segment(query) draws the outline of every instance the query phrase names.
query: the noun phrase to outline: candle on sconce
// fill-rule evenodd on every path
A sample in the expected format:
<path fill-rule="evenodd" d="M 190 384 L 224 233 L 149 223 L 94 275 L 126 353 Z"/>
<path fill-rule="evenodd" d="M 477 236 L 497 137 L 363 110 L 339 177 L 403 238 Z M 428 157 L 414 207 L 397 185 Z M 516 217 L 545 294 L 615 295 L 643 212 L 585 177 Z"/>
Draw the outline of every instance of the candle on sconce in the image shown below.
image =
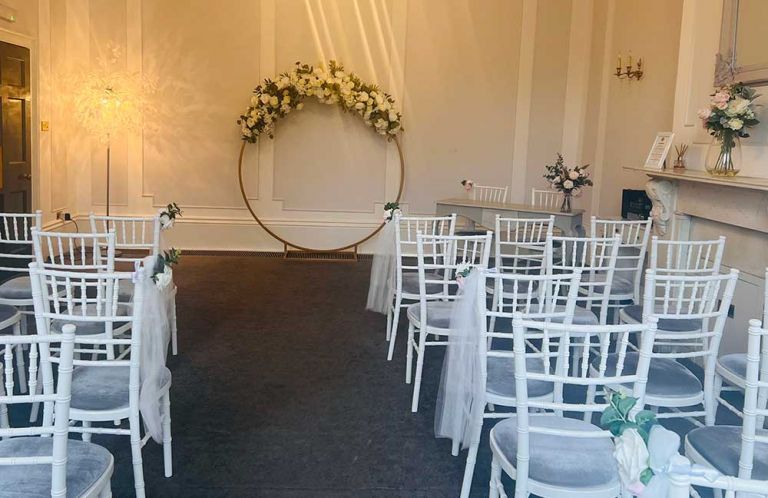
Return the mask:
<path fill-rule="evenodd" d="M 629 60 L 628 67 L 632 67 L 632 56 L 630 51 L 629 56 Z"/>
<path fill-rule="evenodd" d="M 617 68 L 621 68 L 622 60 L 622 55 L 619 53 L 617 57 Z"/>

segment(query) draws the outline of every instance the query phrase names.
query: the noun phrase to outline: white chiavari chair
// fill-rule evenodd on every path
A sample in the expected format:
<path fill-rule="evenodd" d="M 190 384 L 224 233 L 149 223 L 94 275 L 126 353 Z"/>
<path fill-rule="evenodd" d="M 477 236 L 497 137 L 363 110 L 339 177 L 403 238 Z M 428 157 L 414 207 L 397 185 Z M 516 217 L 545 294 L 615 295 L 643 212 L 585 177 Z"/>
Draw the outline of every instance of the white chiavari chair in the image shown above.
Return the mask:
<path fill-rule="evenodd" d="M 714 388 L 717 402 L 741 418 L 744 413 L 722 397 L 722 392 L 727 391 L 744 392 L 746 384 L 747 355 L 743 353 L 731 353 L 719 357 L 716 364 Z M 766 269 L 765 278 L 763 317 L 762 326 L 768 326 L 768 269 Z M 768 389 L 760 389 L 758 396 L 758 408 L 765 408 L 768 404 Z M 768 378 L 768 362 L 764 362 L 760 364 L 763 370 L 761 374 Z M 763 354 L 768 355 L 768 340 L 763 340 Z M 764 417 L 758 417 L 758 427 L 764 427 L 765 421 Z M 729 386 L 723 387 L 724 380 Z"/>
<path fill-rule="evenodd" d="M 508 192 L 508 186 L 500 187 L 475 185 L 472 190 L 471 193 L 472 200 L 484 202 L 501 203 L 506 203 Z"/>
<path fill-rule="evenodd" d="M 686 435 L 685 450 L 686 456 L 696 463 L 716 470 L 725 475 L 748 479 L 768 481 L 768 431 L 757 427 L 757 420 L 768 415 L 768 409 L 758 406 L 759 391 L 768 389 L 768 349 L 764 346 L 768 339 L 768 331 L 762 328 L 759 320 L 750 320 L 748 331 L 748 351 L 746 356 L 747 366 L 745 388 L 745 396 L 742 426 L 718 425 L 698 428 L 691 431 Z M 763 490 L 768 495 L 768 486 Z"/>
<path fill-rule="evenodd" d="M 28 271 L 28 263 L 34 259 L 32 230 L 42 230 L 42 211 L 37 210 L 34 214 L 0 213 L 0 272 L 8 273 L 8 277 L 0 285 L 0 305 L 15 306 L 24 316 L 21 325 L 21 334 L 27 334 L 27 318 L 33 305 L 31 294 L 31 286 Z"/>
<path fill-rule="evenodd" d="M 393 221 L 396 225 L 395 232 L 396 242 L 396 267 L 393 303 L 387 318 L 388 360 L 392 360 L 394 353 L 400 316 L 402 310 L 406 304 L 419 300 L 419 281 L 417 260 L 417 233 L 452 236 L 455 232 L 456 222 L 456 214 L 440 217 L 406 217 L 396 213 Z M 442 291 L 443 287 L 431 285 L 426 288 L 428 294 Z M 424 256 L 434 259 L 440 257 L 439 253 Z"/>
<path fill-rule="evenodd" d="M 478 342 L 478 349 L 481 383 L 484 387 L 481 399 L 471 399 L 472 403 L 484 407 L 482 415 L 469 422 L 471 433 L 461 493 L 462 498 L 469 497 L 483 426 L 485 419 L 498 419 L 508 417 L 513 414 L 495 411 L 496 406 L 515 408 L 516 404 L 514 373 L 514 359 L 510 354 L 513 336 L 512 319 L 514 313 L 520 313 L 525 320 L 551 321 L 567 324 L 571 324 L 581 275 L 580 271 L 555 275 L 537 274 L 502 274 L 495 271 L 485 271 L 482 277 L 486 282 L 486 286 L 503 290 L 500 300 L 489 308 L 483 305 L 479 311 L 483 325 L 498 320 L 498 331 L 488 326 L 482 340 Z M 562 392 L 556 392 L 553 383 L 533 381 L 528 384 L 528 394 L 531 399 L 562 397 Z M 533 361 L 527 366 L 532 370 L 541 372 L 545 367 L 541 361 Z M 478 286 L 478 303 L 487 303 L 482 286 Z M 458 455 L 458 441 L 454 441 L 453 454 Z M 530 348 L 539 349 L 535 344 L 528 344 Z M 465 411 L 472 413 L 471 407 L 465 407 Z M 484 408 L 493 405 L 493 411 Z"/>
<path fill-rule="evenodd" d="M 132 264 L 137 261 L 141 261 L 146 255 L 160 255 L 160 235 L 161 227 L 159 215 L 147 217 L 125 216 L 100 216 L 90 212 L 89 217 L 91 233 L 107 233 L 114 230 L 115 236 L 115 250 L 125 252 L 114 258 L 116 262 L 126 262 Z M 101 246 L 102 250 L 106 251 L 107 247 Z"/>
<path fill-rule="evenodd" d="M 652 316 L 658 319 L 657 332 L 645 395 L 645 402 L 654 412 L 665 407 L 668 411 L 656 414 L 658 418 L 685 418 L 697 426 L 702 425 L 698 418 L 704 418 L 706 425 L 714 425 L 717 406 L 714 390 L 715 367 L 722 335 L 738 277 L 738 269 L 723 275 L 657 275 L 654 270 L 647 270 L 645 278 L 644 305 L 643 319 Z M 694 361 L 699 358 L 704 367 L 704 383 L 680 361 Z M 624 361 L 624 368 L 633 368 L 639 361 L 639 353 L 629 353 Z M 614 390 L 626 390 L 626 386 L 614 386 Z M 616 364 L 617 358 L 613 357 L 611 365 Z"/>
<path fill-rule="evenodd" d="M 649 268 L 655 270 L 657 274 L 665 273 L 683 275 L 714 275 L 720 271 L 726 238 L 722 236 L 715 240 L 698 240 L 690 241 L 668 240 L 662 240 L 653 235 L 651 242 L 651 254 Z"/>
<path fill-rule="evenodd" d="M 621 487 L 611 434 L 584 419 L 591 420 L 593 414 L 602 412 L 608 404 L 596 404 L 579 396 L 585 386 L 602 387 L 618 384 L 629 384 L 642 407 L 650 357 L 655 333 L 655 318 L 650 318 L 647 324 L 597 325 L 570 325 L 543 321 L 523 320 L 520 312 L 513 317 L 514 352 L 507 355 L 514 355 L 517 413 L 493 426 L 490 435 L 490 444 L 493 455 L 489 497 L 505 496 L 501 478 L 502 470 L 515 480 L 516 496 L 524 497 L 530 494 L 553 497 L 567 497 L 614 498 L 620 495 Z M 635 371 L 625 372 L 621 367 L 612 371 L 606 366 L 609 350 L 623 357 L 627 352 L 631 334 L 641 334 L 641 359 Z M 549 382 L 562 392 L 565 388 L 575 394 L 567 399 L 536 399 L 530 395 L 528 387 L 531 381 Z M 599 370 L 593 373 L 589 363 L 590 351 L 599 353 Z M 527 367 L 532 361 L 554 366 L 550 369 L 534 369 Z M 569 355 L 572 348 L 583 348 L 582 355 Z M 541 348 L 533 349 L 527 344 L 537 340 Z"/>
<path fill-rule="evenodd" d="M 724 498 L 768 498 L 768 480 L 762 480 L 739 478 L 728 476 L 720 476 L 712 478 L 693 468 L 688 459 L 678 454 L 671 459 L 669 467 L 671 471 L 667 474 L 669 486 L 666 498 L 688 498 L 693 497 L 700 498 L 700 494 L 692 486 L 702 489 L 712 490 L 715 495 L 724 493 Z"/>
<path fill-rule="evenodd" d="M 542 208 L 554 210 L 559 210 L 563 198 L 562 194 L 558 191 L 551 189 L 538 189 L 534 187 L 531 190 L 531 205 Z"/>
<path fill-rule="evenodd" d="M 419 294 L 419 301 L 408 306 L 407 315 L 409 321 L 407 349 L 406 383 L 410 385 L 413 372 L 413 357 L 416 352 L 416 365 L 412 404 L 412 412 L 418 412 L 419 398 L 426 347 L 447 346 L 447 338 L 450 334 L 450 316 L 457 297 L 456 292 L 458 284 L 454 276 L 458 267 L 466 265 L 487 268 L 490 257 L 492 234 L 489 230 L 484 236 L 448 236 L 417 234 L 417 255 Z M 437 293 L 427 294 L 428 286 L 435 286 Z M 434 340 L 426 340 L 430 334 L 438 338 Z M 436 253 L 439 257 L 431 257 Z"/>
<path fill-rule="evenodd" d="M 115 267 L 115 234 L 111 231 L 107 233 L 72 233 L 32 230 L 32 237 L 34 249 L 34 261 L 44 268 L 62 270 L 97 272 L 112 272 Z M 107 248 L 106 253 L 101 250 L 105 247 Z"/>
<path fill-rule="evenodd" d="M 132 273 L 125 272 L 91 273 L 46 269 L 37 264 L 30 264 L 35 306 L 35 314 L 38 333 L 44 336 L 57 335 L 57 330 L 50 325 L 55 322 L 71 323 L 81 327 L 94 324 L 101 330 L 119 329 L 128 323 L 131 329 L 130 338 L 116 338 L 111 336 L 77 335 L 75 353 L 99 351 L 96 359 L 74 359 L 69 419 L 74 422 L 81 422 L 81 426 L 72 425 L 69 431 L 82 433 L 83 441 L 90 441 L 91 434 L 128 435 L 130 439 L 136 497 L 145 497 L 142 457 L 142 448 L 150 438 L 149 433 L 142 437 L 139 402 L 141 384 L 143 296 L 142 285 L 136 285 L 132 304 L 127 306 L 118 300 L 119 288 L 144 278 L 144 268 Z M 170 390 L 172 373 L 164 367 L 157 394 L 161 397 L 164 460 L 166 477 L 172 476 Z M 109 427 L 127 418 L 129 428 Z M 125 354 L 115 359 L 114 351 L 125 346 Z M 51 355 L 48 362 L 57 363 L 59 359 Z M 93 423 L 106 423 L 108 427 L 95 427 Z M 90 345 L 93 349 L 80 349 Z"/>
<path fill-rule="evenodd" d="M 613 317 L 614 323 L 618 323 L 618 311 L 626 305 L 626 301 L 632 301 L 632 304 L 641 304 L 641 280 L 651 229 L 652 219 L 642 220 L 615 220 L 599 219 L 593 216 L 591 220 L 591 234 L 595 237 L 611 237 L 618 234 L 621 238 L 610 298 L 609 308 L 614 310 Z"/>
<path fill-rule="evenodd" d="M 621 240 L 619 236 L 615 236 L 603 238 L 595 237 L 569 237 L 551 236 L 547 237 L 547 262 L 546 269 L 549 274 L 581 270 L 581 280 L 578 300 L 573 321 L 574 324 L 586 324 L 603 325 L 607 323 L 608 307 Z M 559 260 L 554 257 L 557 243 L 561 254 Z M 599 316 L 594 313 L 593 309 L 599 309 Z"/>
<path fill-rule="evenodd" d="M 39 425 L 12 428 L 5 425 L 0 430 L 0 493 L 6 496 L 43 497 L 92 497 L 105 498 L 111 496 L 110 483 L 114 462 L 112 455 L 103 447 L 93 444 L 68 438 L 71 387 L 72 381 L 75 327 L 69 324 L 59 336 L 0 336 L 0 343 L 4 348 L 3 363 L 0 367 L 0 404 L 6 422 L 8 407 L 35 402 L 44 403 L 44 417 Z M 35 391 L 38 365 L 37 358 L 39 353 L 45 380 L 42 394 L 32 395 L 13 395 L 13 350 L 22 351 L 21 345 L 26 345 L 30 355 L 30 366 L 29 373 L 31 392 Z M 59 366 L 55 390 L 50 358 L 52 346 L 57 350 Z"/>

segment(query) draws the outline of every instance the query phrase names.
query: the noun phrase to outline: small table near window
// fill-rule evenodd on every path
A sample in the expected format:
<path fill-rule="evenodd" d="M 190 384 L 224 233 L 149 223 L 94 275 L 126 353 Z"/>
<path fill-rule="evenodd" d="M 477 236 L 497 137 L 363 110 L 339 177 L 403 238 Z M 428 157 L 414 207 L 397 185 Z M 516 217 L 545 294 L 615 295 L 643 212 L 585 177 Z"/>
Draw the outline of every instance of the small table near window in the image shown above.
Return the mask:
<path fill-rule="evenodd" d="M 491 228 L 495 227 L 495 219 L 496 215 L 513 218 L 545 218 L 553 215 L 555 217 L 554 226 L 560 229 L 565 236 L 584 236 L 583 219 L 584 209 L 574 209 L 569 213 L 563 213 L 558 210 L 536 206 L 521 204 L 486 202 L 459 198 L 450 198 L 436 201 L 436 214 L 441 217 L 455 213 L 469 221 L 467 230 L 475 230 L 475 223 Z"/>

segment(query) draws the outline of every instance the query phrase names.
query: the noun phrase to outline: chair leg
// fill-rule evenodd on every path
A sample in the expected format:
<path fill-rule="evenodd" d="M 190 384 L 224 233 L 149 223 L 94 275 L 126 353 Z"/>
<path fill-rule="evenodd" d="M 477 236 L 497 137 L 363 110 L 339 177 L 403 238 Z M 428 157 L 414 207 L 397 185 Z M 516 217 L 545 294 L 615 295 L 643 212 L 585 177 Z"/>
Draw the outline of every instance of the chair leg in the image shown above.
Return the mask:
<path fill-rule="evenodd" d="M 23 353 L 24 349 L 22 345 L 16 347 L 17 354 L 16 355 L 16 361 L 19 380 L 19 389 L 21 394 L 27 393 L 28 387 L 27 382 L 25 362 Z M 13 326 L 13 334 L 17 336 L 21 335 L 22 331 L 21 322 L 26 320 L 26 316 L 23 314 L 21 320 Z"/>
<path fill-rule="evenodd" d="M 390 305 L 387 312 L 386 336 L 386 340 L 388 343 L 391 339 L 391 324 L 392 326 L 393 313 L 392 306 Z"/>
<path fill-rule="evenodd" d="M 501 467 L 498 459 L 494 453 L 491 465 L 491 473 L 489 485 L 489 498 L 498 498 L 502 496 L 503 492 L 503 488 L 501 482 Z"/>
<path fill-rule="evenodd" d="M 596 396 L 597 386 L 593 384 L 588 386 L 587 394 L 585 404 L 589 405 L 594 404 Z M 583 418 L 585 422 L 591 422 L 592 420 L 593 412 L 585 412 Z"/>
<path fill-rule="evenodd" d="M 396 300 L 393 312 L 392 326 L 391 329 L 389 347 L 387 360 L 391 361 L 393 357 L 396 342 L 398 325 L 399 325 L 399 317 L 402 304 L 402 299 L 398 296 Z"/>
<path fill-rule="evenodd" d="M 706 426 L 714 426 L 715 424 L 716 414 L 718 405 L 715 394 L 715 382 L 714 378 L 710 378 L 709 382 L 705 377 L 704 388 L 704 395 L 705 423 Z M 716 375 L 711 376 L 716 378 Z"/>
<path fill-rule="evenodd" d="M 83 432 L 81 436 L 82 436 L 82 440 L 85 442 L 90 442 L 91 440 L 92 434 L 88 432 Z M 83 428 L 86 429 L 90 428 L 92 424 L 91 423 L 90 421 L 83 421 L 82 424 Z"/>
<path fill-rule="evenodd" d="M 171 339 L 172 353 L 174 356 L 178 355 L 178 342 L 176 308 L 175 303 L 172 307 L 171 316 Z"/>
<path fill-rule="evenodd" d="M 137 498 L 145 498 L 145 486 L 143 474 L 142 451 L 140 428 L 140 422 L 139 413 L 134 413 L 129 417 L 130 435 L 130 439 L 134 477 L 135 490 Z"/>
<path fill-rule="evenodd" d="M 470 436 L 470 444 L 468 451 L 465 467 L 461 491 L 461 498 L 469 498 L 471 489 L 478 451 L 480 445 L 483 425 L 482 413 L 478 421 L 472 421 L 470 429 L 472 432 Z"/>
<path fill-rule="evenodd" d="M 170 392 L 170 387 L 163 396 L 163 439 L 164 465 L 165 477 L 172 477 L 173 473 L 172 468 L 172 448 L 171 425 L 171 415 Z"/>
<path fill-rule="evenodd" d="M 5 428 L 9 428 L 10 426 L 8 412 L 7 404 L 3 403 L 0 403 L 0 427 Z M 2 382 L 0 382 L 0 396 L 5 396 L 6 394 L 5 388 Z M 1 439 L 6 439 L 5 437 Z"/>
<path fill-rule="evenodd" d="M 420 391 L 423 369 L 423 365 L 425 353 L 427 332 L 423 329 L 421 329 L 419 335 L 419 344 L 417 353 L 415 379 L 412 403 L 412 412 L 414 413 L 418 412 L 418 408 Z"/>
<path fill-rule="evenodd" d="M 409 321 L 408 332 L 407 349 L 406 374 L 406 384 L 410 384 L 412 377 L 413 351 L 413 344 L 415 333 L 415 327 L 413 323 Z"/>
<path fill-rule="evenodd" d="M 714 409 L 715 413 L 715 418 L 716 420 L 716 415 L 719 405 L 719 399 L 722 394 L 722 389 L 724 381 L 722 377 L 719 374 L 715 373 L 713 385 L 713 401 L 715 405 Z"/>
<path fill-rule="evenodd" d="M 758 409 L 765 410 L 768 405 L 768 388 L 761 388 L 758 392 L 758 396 L 757 405 Z M 759 416 L 756 421 L 758 429 L 764 428 L 766 416 Z"/>

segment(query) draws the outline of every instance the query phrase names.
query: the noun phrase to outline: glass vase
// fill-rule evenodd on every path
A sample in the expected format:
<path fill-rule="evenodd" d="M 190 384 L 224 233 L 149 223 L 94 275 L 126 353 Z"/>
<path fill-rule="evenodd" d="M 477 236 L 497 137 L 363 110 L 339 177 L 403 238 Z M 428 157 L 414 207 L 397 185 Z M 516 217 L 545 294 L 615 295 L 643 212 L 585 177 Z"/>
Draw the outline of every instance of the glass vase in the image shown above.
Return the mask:
<path fill-rule="evenodd" d="M 705 169 L 710 175 L 731 177 L 736 176 L 739 172 L 741 164 L 741 144 L 738 136 L 734 136 L 729 134 L 721 137 L 715 137 L 710 144 L 707 153 L 705 164 Z"/>
<path fill-rule="evenodd" d="M 563 200 L 560 208 L 560 212 L 565 213 L 572 213 L 571 199 L 572 201 L 572 193 L 569 191 L 563 191 Z"/>

